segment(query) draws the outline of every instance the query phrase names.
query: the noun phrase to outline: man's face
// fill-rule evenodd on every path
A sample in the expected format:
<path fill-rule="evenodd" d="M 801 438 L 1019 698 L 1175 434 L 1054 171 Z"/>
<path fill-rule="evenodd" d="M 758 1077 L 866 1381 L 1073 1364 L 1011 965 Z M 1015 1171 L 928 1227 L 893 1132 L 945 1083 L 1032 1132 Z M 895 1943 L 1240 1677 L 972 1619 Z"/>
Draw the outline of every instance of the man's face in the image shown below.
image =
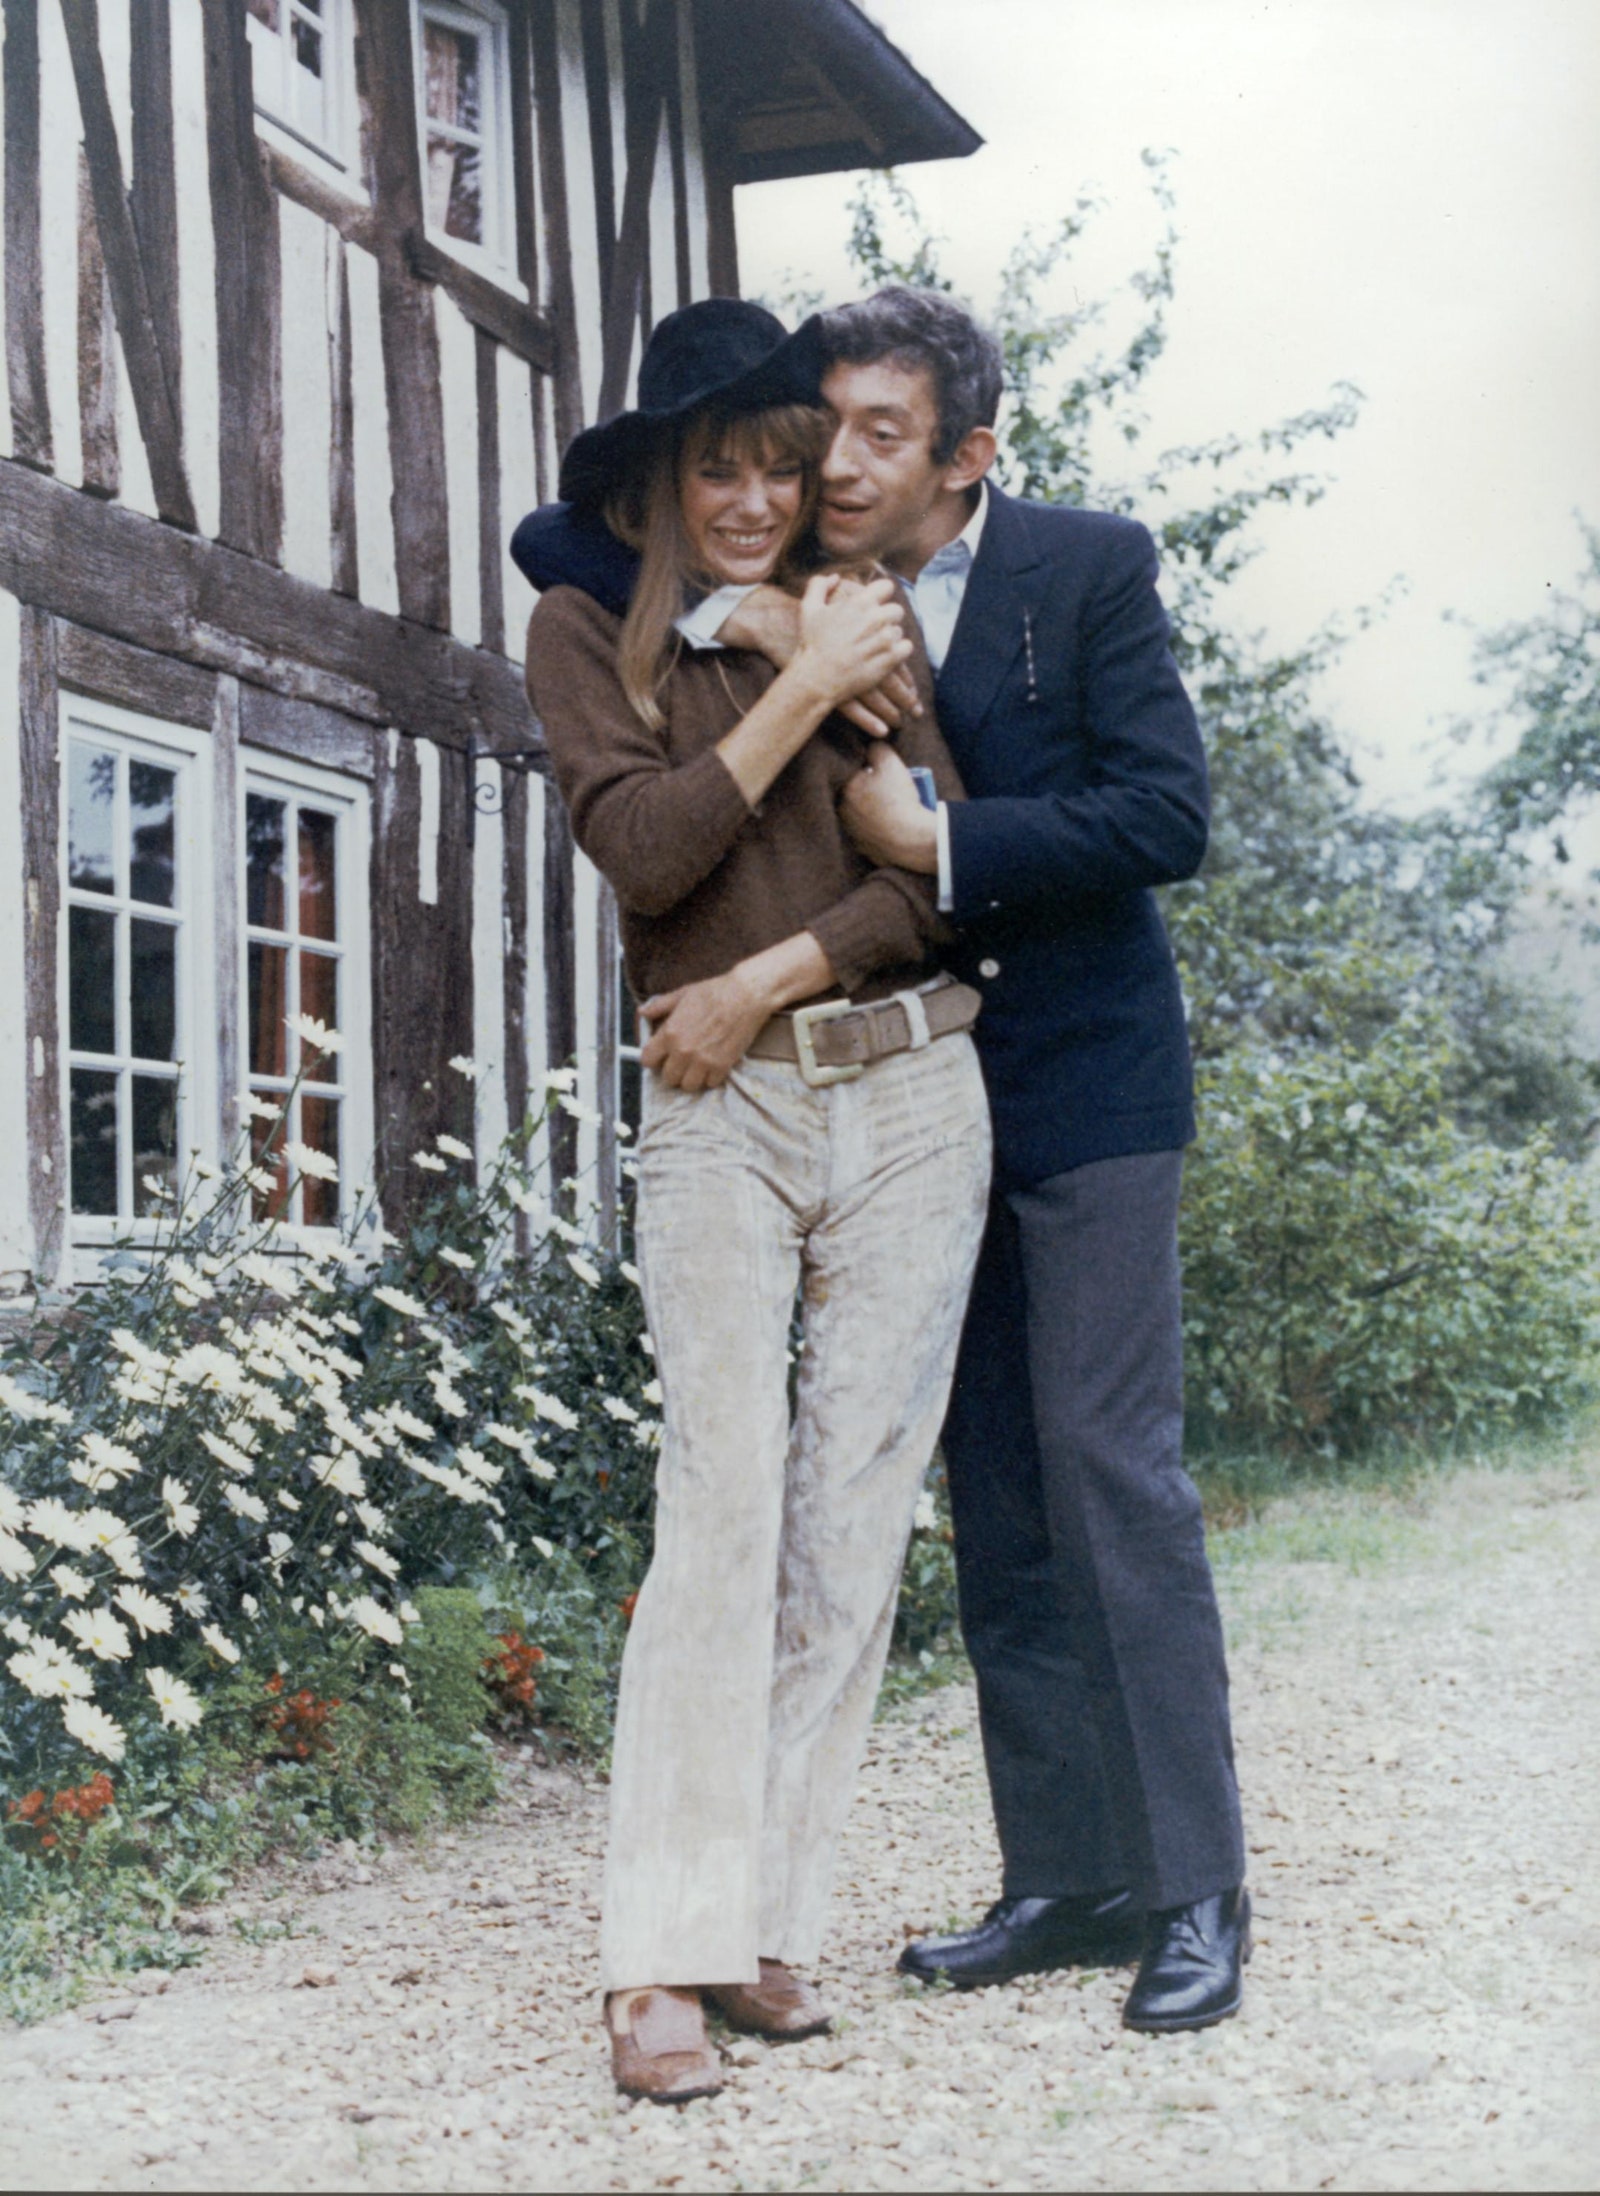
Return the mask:
<path fill-rule="evenodd" d="M 834 559 L 867 558 L 890 562 L 915 543 L 943 487 L 948 467 L 934 462 L 932 446 L 939 419 L 931 375 L 884 359 L 865 364 L 837 363 L 823 377 L 822 394 L 837 423 L 823 469 L 817 533 L 823 551 Z"/>

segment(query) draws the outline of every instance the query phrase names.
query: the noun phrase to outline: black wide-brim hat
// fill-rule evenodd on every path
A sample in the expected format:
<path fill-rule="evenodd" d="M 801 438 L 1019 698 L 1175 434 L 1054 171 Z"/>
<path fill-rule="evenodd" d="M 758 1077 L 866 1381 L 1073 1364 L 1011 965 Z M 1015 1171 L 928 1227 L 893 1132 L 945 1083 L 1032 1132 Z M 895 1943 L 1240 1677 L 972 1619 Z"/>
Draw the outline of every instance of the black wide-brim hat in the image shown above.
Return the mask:
<path fill-rule="evenodd" d="M 639 371 L 637 406 L 577 435 L 563 456 L 559 484 L 560 498 L 575 505 L 597 507 L 649 453 L 664 430 L 704 407 L 726 417 L 791 404 L 819 405 L 824 356 L 819 315 L 812 315 L 792 334 L 765 308 L 738 299 L 710 298 L 679 309 L 656 323 L 644 351 Z"/>

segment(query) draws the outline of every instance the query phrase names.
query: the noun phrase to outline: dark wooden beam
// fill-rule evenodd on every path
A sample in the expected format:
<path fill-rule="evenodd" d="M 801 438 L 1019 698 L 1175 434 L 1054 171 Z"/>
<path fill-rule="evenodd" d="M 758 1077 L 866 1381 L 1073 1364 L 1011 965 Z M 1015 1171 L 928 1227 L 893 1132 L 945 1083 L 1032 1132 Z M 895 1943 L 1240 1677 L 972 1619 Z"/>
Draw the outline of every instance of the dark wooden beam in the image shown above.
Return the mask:
<path fill-rule="evenodd" d="M 386 1220 L 398 1229 L 429 1190 L 429 1178 L 410 1163 L 413 1152 L 431 1147 L 438 1131 L 462 1132 L 457 1103 L 461 1080 L 448 1068 L 450 1057 L 471 1052 L 474 1017 L 471 948 L 472 899 L 468 823 L 472 758 L 460 752 L 441 754 L 437 900 L 420 899 L 419 839 L 421 812 L 418 742 L 405 742 L 375 784 L 371 887 L 373 955 L 374 1117 L 378 1183 Z"/>
<path fill-rule="evenodd" d="M 433 297 L 411 265 L 405 240 L 424 235 L 424 214 L 410 10 L 389 0 L 357 0 L 356 12 L 375 204 L 382 211 L 378 235 L 379 306 L 388 412 L 397 582 L 402 616 L 448 631 L 451 587 L 441 371 Z"/>
<path fill-rule="evenodd" d="M 347 247 L 342 241 L 339 247 L 333 335 L 333 368 L 330 474 L 331 583 L 335 592 L 354 598 L 359 596 L 359 550 L 354 448 L 355 429 L 352 333 Z"/>
<path fill-rule="evenodd" d="M 243 7 L 230 0 L 203 0 L 203 32 L 208 162 L 213 224 L 220 245 L 214 257 L 220 392 L 220 540 L 259 559 L 278 560 L 282 535 L 282 441 L 280 343 L 281 274 L 277 209 L 257 152 L 250 54 Z"/>
<path fill-rule="evenodd" d="M 80 145 L 77 238 L 77 386 L 84 487 L 92 493 L 114 498 L 120 491 L 115 320 L 93 206 L 87 158 Z"/>
<path fill-rule="evenodd" d="M 577 1051 L 574 844 L 565 808 L 553 786 L 547 784 L 544 807 L 544 891 L 543 924 L 547 1062 L 552 1069 L 573 1062 Z M 560 1184 L 577 1172 L 577 1123 L 558 1107 L 549 1116 L 549 1131 L 552 1205 L 557 1203 Z"/>
<path fill-rule="evenodd" d="M 172 657 L 140 648 L 64 619 L 57 619 L 58 678 L 62 689 L 99 698 L 173 723 L 209 729 L 214 719 L 216 675 Z"/>
<path fill-rule="evenodd" d="M 550 314 L 555 340 L 553 375 L 554 429 L 558 455 L 584 425 L 566 176 L 556 0 L 531 0 L 530 37 L 534 70 L 536 129 L 540 190 L 543 203 Z"/>
<path fill-rule="evenodd" d="M 59 0 L 78 97 L 94 212 L 132 399 L 146 453 L 158 512 L 170 523 L 191 529 L 197 524 L 182 457 L 181 416 L 157 334 L 149 286 L 125 186 L 120 145 L 111 111 L 100 50 L 96 0 Z"/>
<path fill-rule="evenodd" d="M 475 385 L 478 434 L 478 479 L 480 632 L 482 646 L 504 655 L 506 642 L 505 617 L 504 552 L 502 539 L 499 419 L 498 346 L 481 328 L 475 331 Z"/>
<path fill-rule="evenodd" d="M 65 1247 L 66 1201 L 70 1194 L 68 1149 L 63 1107 L 62 1029 L 59 1008 L 58 936 L 61 893 L 59 719 L 54 623 L 44 611 L 25 606 L 20 621 L 19 754 L 22 785 L 29 790 L 22 814 L 25 1020 L 29 1203 L 34 1249 L 33 1271 L 45 1282 L 56 1278 Z"/>
<path fill-rule="evenodd" d="M 262 140 L 258 142 L 259 161 L 271 187 L 331 225 L 345 241 L 369 250 L 376 250 L 380 224 L 379 216 L 370 205 L 352 200 L 277 147 Z"/>
<path fill-rule="evenodd" d="M 40 99 L 37 0 L 4 0 L 4 133 L 5 333 L 13 450 L 19 461 L 48 470 L 54 465 L 41 308 Z"/>
<path fill-rule="evenodd" d="M 675 304 L 679 309 L 693 301 L 693 286 L 683 114 L 683 89 L 680 56 L 675 54 L 669 79 L 668 100 L 668 136 L 673 199 L 675 282 Z"/>
<path fill-rule="evenodd" d="M 612 131 L 611 73 L 605 30 L 604 0 L 579 0 L 595 206 L 601 295 L 609 293 L 617 229 L 615 158 Z M 580 250 L 586 248 L 588 240 L 578 240 Z"/>
<path fill-rule="evenodd" d="M 14 461 L 0 461 L 0 585 L 27 602 L 93 630 L 205 669 L 226 671 L 254 685 L 462 749 L 473 736 L 487 750 L 540 747 L 539 730 L 526 701 L 519 669 L 505 658 L 341 596 L 217 543 L 178 531 L 118 504 L 98 501 Z"/>
<path fill-rule="evenodd" d="M 602 421 L 620 411 L 625 401 L 634 334 L 642 308 L 647 280 L 650 239 L 650 203 L 667 96 L 669 67 L 676 65 L 676 12 L 670 0 L 651 0 L 649 14 L 631 42 L 633 54 L 627 101 L 627 168 L 617 240 L 605 296 L 602 371 L 597 411 Z"/>
<path fill-rule="evenodd" d="M 503 796 L 501 893 L 505 942 L 502 981 L 503 1072 L 509 1126 L 514 1133 L 527 1117 L 530 1090 L 527 1052 L 528 900 L 528 825 L 530 793 L 526 777 L 520 772 L 502 771 Z M 526 1222 L 517 1233 L 517 1249 L 527 1251 Z"/>
<path fill-rule="evenodd" d="M 527 0 L 515 0 L 509 19 L 509 58 L 516 262 L 517 276 L 535 305 L 540 295 L 533 150 L 532 65 Z"/>
<path fill-rule="evenodd" d="M 549 372 L 554 362 L 555 344 L 551 324 L 543 313 L 455 259 L 420 231 L 413 230 L 404 237 L 406 259 L 412 273 L 422 280 L 439 285 L 449 293 L 469 321 L 542 372 Z"/>
<path fill-rule="evenodd" d="M 132 163 L 130 209 L 144 272 L 152 330 L 175 410 L 182 417 L 181 354 L 170 0 L 139 0 L 134 12 L 130 56 Z"/>

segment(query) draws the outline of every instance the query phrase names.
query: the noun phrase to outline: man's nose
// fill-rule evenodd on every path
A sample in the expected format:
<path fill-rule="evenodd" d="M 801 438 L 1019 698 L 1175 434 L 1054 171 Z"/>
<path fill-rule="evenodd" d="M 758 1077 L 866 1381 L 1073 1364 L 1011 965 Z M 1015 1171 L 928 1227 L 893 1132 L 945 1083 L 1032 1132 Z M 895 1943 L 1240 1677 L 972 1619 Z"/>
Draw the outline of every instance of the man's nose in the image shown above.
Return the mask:
<path fill-rule="evenodd" d="M 822 467 L 822 477 L 825 482 L 838 485 L 856 477 L 858 469 L 851 452 L 851 443 L 845 423 L 841 422 L 833 433 Z"/>

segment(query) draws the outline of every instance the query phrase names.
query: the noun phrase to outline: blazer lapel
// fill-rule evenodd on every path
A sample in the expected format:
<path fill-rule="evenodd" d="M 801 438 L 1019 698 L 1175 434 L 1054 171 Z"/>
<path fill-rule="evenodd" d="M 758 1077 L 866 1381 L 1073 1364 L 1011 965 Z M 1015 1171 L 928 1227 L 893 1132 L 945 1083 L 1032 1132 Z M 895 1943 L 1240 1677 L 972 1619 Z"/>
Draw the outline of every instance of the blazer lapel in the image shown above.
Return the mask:
<path fill-rule="evenodd" d="M 942 725 L 958 740 L 977 731 L 1008 669 L 1024 645 L 1024 611 L 1033 608 L 1033 586 L 1027 576 L 1045 561 L 1034 548 L 1020 506 L 990 483 L 988 513 L 957 623 L 935 689 Z"/>

